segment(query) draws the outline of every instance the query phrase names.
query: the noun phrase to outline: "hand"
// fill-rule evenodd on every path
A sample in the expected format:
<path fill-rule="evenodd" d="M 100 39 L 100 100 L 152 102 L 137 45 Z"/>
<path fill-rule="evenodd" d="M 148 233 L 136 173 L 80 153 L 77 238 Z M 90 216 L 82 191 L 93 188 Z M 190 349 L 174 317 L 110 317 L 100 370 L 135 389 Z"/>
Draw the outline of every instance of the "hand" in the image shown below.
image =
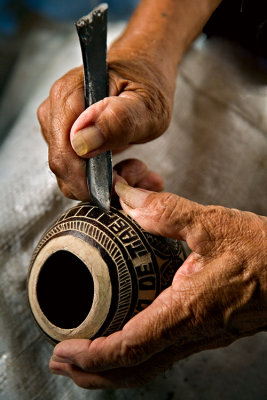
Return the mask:
<path fill-rule="evenodd" d="M 44 136 L 49 146 L 49 165 L 57 178 L 59 186 L 65 196 L 88 201 L 89 197 L 85 175 L 85 161 L 81 157 L 88 158 L 96 155 L 108 149 L 117 151 L 132 143 L 144 143 L 157 137 L 165 131 L 170 121 L 177 70 L 180 60 L 221 0 L 203 0 L 200 5 L 199 0 L 191 0 L 184 2 L 176 2 L 172 0 L 142 0 L 123 33 L 108 51 L 109 96 L 84 111 L 83 88 L 83 73 L 81 67 L 72 70 L 57 81 L 52 87 L 48 99 L 43 102 L 38 111 L 38 116 Z"/>
<path fill-rule="evenodd" d="M 116 49 L 109 52 L 109 96 L 93 105 L 84 111 L 83 86 L 83 74 L 82 67 L 71 70 L 52 86 L 49 97 L 39 107 L 38 116 L 42 131 L 49 147 L 49 164 L 51 169 L 56 175 L 59 187 L 65 196 L 82 200 L 88 200 L 89 196 L 85 174 L 85 158 L 89 158 L 109 149 L 118 151 L 134 143 L 142 143 L 157 137 L 165 131 L 170 121 L 175 78 L 175 74 L 170 78 L 165 76 L 148 56 L 136 54 L 134 50 L 123 55 L 123 51 Z"/>
<path fill-rule="evenodd" d="M 172 363 L 199 351 L 224 346 L 243 336 L 251 335 L 267 328 L 267 218 L 250 213 L 216 206 L 204 206 L 169 193 L 156 193 L 141 189 L 134 189 L 123 183 L 117 181 L 116 190 L 119 195 L 123 209 L 145 229 L 151 233 L 186 241 L 193 252 L 177 272 L 170 287 L 160 294 L 152 304 L 129 321 L 122 330 L 107 337 L 98 338 L 92 341 L 84 339 L 73 339 L 59 343 L 55 348 L 50 364 L 52 372 L 71 377 L 76 384 L 87 389 L 119 387 L 134 387 L 145 383 L 162 371 L 170 367 Z"/>

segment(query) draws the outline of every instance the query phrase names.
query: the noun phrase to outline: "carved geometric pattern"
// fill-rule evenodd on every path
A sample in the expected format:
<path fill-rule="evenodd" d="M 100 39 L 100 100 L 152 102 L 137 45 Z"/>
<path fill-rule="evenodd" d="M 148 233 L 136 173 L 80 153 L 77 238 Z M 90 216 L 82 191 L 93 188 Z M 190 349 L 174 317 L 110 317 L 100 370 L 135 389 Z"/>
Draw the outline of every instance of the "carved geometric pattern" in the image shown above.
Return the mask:
<path fill-rule="evenodd" d="M 48 229 L 38 244 L 32 258 L 31 266 L 36 256 L 46 243 L 55 237 L 64 235 L 64 233 L 80 235 L 85 240 L 96 242 L 99 247 L 110 256 L 116 267 L 118 292 L 117 307 L 110 322 L 101 335 L 107 335 L 120 329 L 128 318 L 140 311 L 152 302 L 159 292 L 169 286 L 175 273 L 186 257 L 180 242 L 170 240 L 152 235 L 145 231 L 133 220 L 113 207 L 110 214 L 105 214 L 98 208 L 89 203 L 80 203 L 61 215 L 52 227 Z M 133 293 L 134 286 L 137 290 L 137 294 Z M 132 277 L 134 273 L 135 287 Z"/>

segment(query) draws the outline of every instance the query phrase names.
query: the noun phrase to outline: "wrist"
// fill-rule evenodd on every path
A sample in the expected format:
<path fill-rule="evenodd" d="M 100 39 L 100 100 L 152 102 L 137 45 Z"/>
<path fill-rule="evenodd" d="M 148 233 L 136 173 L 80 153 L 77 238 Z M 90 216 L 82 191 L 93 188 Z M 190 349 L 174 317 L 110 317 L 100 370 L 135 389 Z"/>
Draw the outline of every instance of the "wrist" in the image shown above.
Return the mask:
<path fill-rule="evenodd" d="M 150 60 L 152 64 L 158 65 L 163 72 L 176 76 L 177 67 L 187 49 L 200 32 L 207 21 L 216 8 L 220 4 L 221 0 L 189 0 L 142 0 L 136 10 L 123 33 L 116 41 L 111 48 L 121 49 L 126 57 L 127 52 L 133 52 Z"/>

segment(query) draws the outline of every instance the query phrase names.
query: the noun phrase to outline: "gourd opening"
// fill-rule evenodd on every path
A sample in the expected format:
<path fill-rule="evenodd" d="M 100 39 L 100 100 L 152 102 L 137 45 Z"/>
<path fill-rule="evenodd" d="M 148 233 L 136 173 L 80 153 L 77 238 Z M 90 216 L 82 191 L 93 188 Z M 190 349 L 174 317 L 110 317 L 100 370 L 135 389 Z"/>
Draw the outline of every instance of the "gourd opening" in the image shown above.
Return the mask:
<path fill-rule="evenodd" d="M 36 289 L 39 306 L 46 317 L 53 325 L 63 329 L 70 329 L 78 327 L 85 319 L 90 311 L 93 302 L 94 292 L 94 284 L 92 276 L 88 268 L 82 260 L 71 252 L 65 250 L 61 250 L 54 253 L 45 261 L 39 274 Z"/>

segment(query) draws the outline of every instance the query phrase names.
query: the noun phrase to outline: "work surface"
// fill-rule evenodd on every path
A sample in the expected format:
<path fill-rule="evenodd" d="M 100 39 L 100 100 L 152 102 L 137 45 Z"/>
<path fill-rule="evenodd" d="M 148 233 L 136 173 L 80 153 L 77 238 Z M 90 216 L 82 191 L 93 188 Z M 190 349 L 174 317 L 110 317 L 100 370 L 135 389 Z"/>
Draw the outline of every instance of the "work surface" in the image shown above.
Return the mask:
<path fill-rule="evenodd" d="M 50 29 L 43 26 L 28 38 L 1 104 L 1 127 L 8 134 L 0 147 L 0 186 L 1 190 L 0 209 L 0 275 L 0 399 L 4 400 L 135 399 L 169 400 L 173 399 L 200 400 L 222 399 L 265 400 L 267 396 L 266 378 L 267 364 L 267 334 L 263 333 L 237 341 L 229 347 L 197 354 L 176 364 L 171 370 L 144 387 L 136 390 L 98 391 L 89 392 L 77 387 L 67 378 L 51 375 L 48 368 L 52 347 L 47 343 L 33 323 L 27 303 L 26 288 L 27 269 L 33 249 L 41 234 L 58 215 L 72 203 L 61 195 L 47 163 L 47 147 L 41 136 L 36 116 L 36 108 L 46 96 L 52 83 L 70 68 L 80 64 L 81 58 L 76 34 L 68 28 Z M 170 128 L 164 136 L 149 144 L 133 147 L 118 157 L 114 157 L 114 161 L 133 156 L 146 161 L 150 167 L 164 176 L 167 190 L 205 204 L 218 204 L 267 215 L 267 73 L 258 70 L 245 52 L 223 41 L 215 40 L 207 42 L 200 39 L 187 54 L 179 70 L 173 118 Z M 111 40 L 120 30 L 122 25 L 112 25 L 109 31 Z"/>

